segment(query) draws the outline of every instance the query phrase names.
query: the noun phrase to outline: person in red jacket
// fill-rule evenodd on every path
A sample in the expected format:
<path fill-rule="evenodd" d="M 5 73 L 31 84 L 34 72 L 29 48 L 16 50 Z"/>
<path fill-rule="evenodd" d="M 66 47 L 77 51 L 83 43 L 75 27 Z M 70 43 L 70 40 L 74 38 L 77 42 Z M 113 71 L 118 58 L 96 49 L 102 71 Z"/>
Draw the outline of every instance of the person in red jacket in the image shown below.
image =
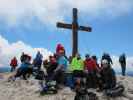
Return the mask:
<path fill-rule="evenodd" d="M 11 60 L 10 64 L 11 68 L 11 72 L 15 71 L 16 67 L 18 66 L 18 62 L 16 57 L 15 57 Z"/>
<path fill-rule="evenodd" d="M 87 53 L 86 58 L 84 62 L 85 69 L 87 72 L 88 73 L 94 73 L 95 70 L 96 72 L 96 69 L 97 65 L 95 60 L 93 59 L 92 59 Z"/>
<path fill-rule="evenodd" d="M 95 60 L 93 59 L 87 54 L 85 57 L 86 57 L 85 62 L 84 60 L 84 65 L 85 71 L 87 74 L 87 83 L 86 83 L 88 88 L 95 88 L 96 86 L 96 82 L 95 78 L 96 80 L 96 75 L 97 65 Z"/>

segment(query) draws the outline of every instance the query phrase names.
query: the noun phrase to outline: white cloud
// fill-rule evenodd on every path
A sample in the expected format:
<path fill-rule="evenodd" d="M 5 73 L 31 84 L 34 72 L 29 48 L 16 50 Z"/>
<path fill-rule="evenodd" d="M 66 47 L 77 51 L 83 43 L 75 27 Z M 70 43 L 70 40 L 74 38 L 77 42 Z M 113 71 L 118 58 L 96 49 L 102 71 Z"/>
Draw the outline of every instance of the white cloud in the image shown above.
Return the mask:
<path fill-rule="evenodd" d="M 27 19 L 33 17 L 31 16 L 36 16 L 40 21 L 46 24 L 49 23 L 51 23 L 55 25 L 55 22 L 60 19 L 61 20 L 63 20 L 67 14 L 67 16 L 70 16 L 72 8 L 75 7 L 77 7 L 82 12 L 90 17 L 98 17 L 103 18 L 101 17 L 107 16 L 111 17 L 124 15 L 130 13 L 133 9 L 133 0 L 0 0 L 0 16 L 3 16 L 9 24 L 10 25 L 14 25 L 22 20 L 23 18 Z"/>
<path fill-rule="evenodd" d="M 38 50 L 41 51 L 42 55 L 43 54 L 45 60 L 45 58 L 49 58 L 47 57 L 52 54 L 51 52 L 46 49 L 42 48 L 34 48 L 29 45 L 26 44 L 21 41 L 20 41 L 13 43 L 9 43 L 8 40 L 7 40 L 0 35 L 0 67 L 3 66 L 9 66 L 9 63 L 12 57 L 17 56 L 18 60 L 19 59 L 22 52 L 28 53 L 30 55 L 34 58 L 36 54 L 36 53 Z M 121 67 L 120 68 L 119 59 L 118 61 L 119 57 L 117 56 L 112 56 L 113 62 L 113 67 L 116 71 L 120 71 Z M 127 71 L 133 72 L 133 57 L 127 57 Z"/>
<path fill-rule="evenodd" d="M 7 40 L 0 35 L 0 67 L 3 66 L 9 66 L 10 61 L 12 57 L 16 56 L 18 59 L 18 61 L 20 57 L 22 52 L 24 52 L 32 56 L 32 57 L 36 57 L 35 56 L 38 50 L 42 52 L 41 53 L 43 54 L 44 59 L 48 58 L 48 56 L 52 54 L 51 52 L 46 49 L 42 48 L 34 48 L 29 45 L 26 44 L 21 41 L 20 41 L 13 43 L 9 43 L 8 40 Z"/>

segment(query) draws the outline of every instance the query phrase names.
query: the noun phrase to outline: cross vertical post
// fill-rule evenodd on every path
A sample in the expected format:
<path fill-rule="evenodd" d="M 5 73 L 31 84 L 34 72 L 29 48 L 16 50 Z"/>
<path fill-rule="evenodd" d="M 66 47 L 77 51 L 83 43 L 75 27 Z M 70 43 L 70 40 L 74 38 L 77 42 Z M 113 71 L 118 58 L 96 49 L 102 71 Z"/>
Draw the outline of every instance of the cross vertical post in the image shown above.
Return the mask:
<path fill-rule="evenodd" d="M 72 49 L 72 56 L 73 56 L 77 55 L 75 54 L 78 53 L 78 29 L 77 31 L 78 27 L 78 21 L 77 23 L 78 18 L 77 13 L 77 9 L 75 8 L 73 8 L 73 16 L 72 29 L 73 34 L 72 35 L 73 40 L 72 43 L 73 48 Z"/>
<path fill-rule="evenodd" d="M 76 54 L 77 52 L 78 54 L 78 30 L 83 31 L 91 32 L 92 30 L 92 28 L 91 27 L 79 26 L 78 23 L 78 14 L 77 16 L 78 11 L 77 8 L 73 8 L 73 20 L 71 24 L 68 24 L 59 22 L 57 23 L 57 27 L 61 28 L 72 29 L 72 47 L 73 45 L 72 50 L 72 56 L 73 58 Z"/>

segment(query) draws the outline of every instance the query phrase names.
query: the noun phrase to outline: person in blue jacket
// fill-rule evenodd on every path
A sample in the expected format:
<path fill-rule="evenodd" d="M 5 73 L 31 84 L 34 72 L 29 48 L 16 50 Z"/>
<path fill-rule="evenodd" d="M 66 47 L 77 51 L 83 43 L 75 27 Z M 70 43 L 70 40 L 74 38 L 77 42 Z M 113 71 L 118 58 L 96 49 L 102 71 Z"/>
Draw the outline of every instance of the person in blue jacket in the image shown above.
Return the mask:
<path fill-rule="evenodd" d="M 27 56 L 25 61 L 23 62 L 22 62 L 15 75 L 14 78 L 15 80 L 17 77 L 21 77 L 22 76 L 24 80 L 27 80 L 27 76 L 25 75 L 30 74 L 32 74 L 32 69 L 30 61 L 31 60 L 30 56 Z"/>
<path fill-rule="evenodd" d="M 43 57 L 41 53 L 40 52 L 40 51 L 38 51 L 34 60 L 34 67 L 36 67 L 38 71 L 41 69 L 42 62 L 43 60 L 42 61 Z"/>

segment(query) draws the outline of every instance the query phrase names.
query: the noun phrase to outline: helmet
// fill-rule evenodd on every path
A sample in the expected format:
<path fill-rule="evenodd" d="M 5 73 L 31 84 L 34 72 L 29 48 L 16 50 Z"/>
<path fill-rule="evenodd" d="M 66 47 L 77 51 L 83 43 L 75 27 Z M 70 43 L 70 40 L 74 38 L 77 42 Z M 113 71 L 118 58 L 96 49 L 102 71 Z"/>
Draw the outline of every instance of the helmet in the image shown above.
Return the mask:
<path fill-rule="evenodd" d="M 102 64 L 108 64 L 108 62 L 105 58 L 103 61 L 102 59 Z"/>

